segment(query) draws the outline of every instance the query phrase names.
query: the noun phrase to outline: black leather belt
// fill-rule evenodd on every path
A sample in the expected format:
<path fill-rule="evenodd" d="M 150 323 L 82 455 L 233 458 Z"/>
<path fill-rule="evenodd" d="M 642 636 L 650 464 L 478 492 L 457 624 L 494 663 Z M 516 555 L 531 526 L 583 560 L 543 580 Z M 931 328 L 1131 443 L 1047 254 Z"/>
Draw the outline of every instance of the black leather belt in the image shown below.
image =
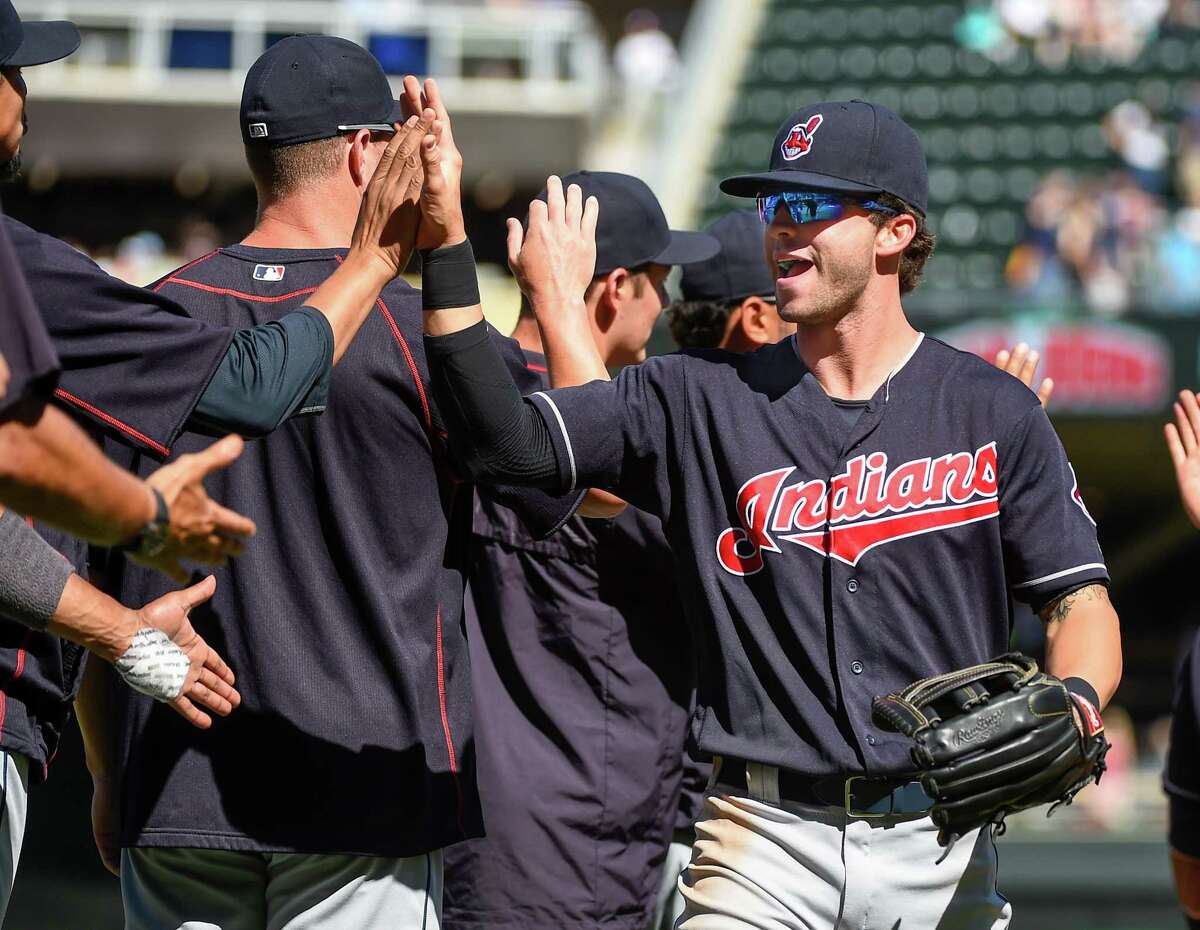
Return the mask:
<path fill-rule="evenodd" d="M 919 783 L 909 776 L 875 778 L 863 775 L 843 775 L 814 778 L 788 769 L 777 768 L 779 800 L 800 804 L 844 809 L 848 815 L 863 818 L 926 812 L 933 803 Z M 761 796 L 756 787 L 747 785 L 747 761 L 738 758 L 720 757 L 720 766 L 716 782 L 720 785 L 742 790 Z"/>

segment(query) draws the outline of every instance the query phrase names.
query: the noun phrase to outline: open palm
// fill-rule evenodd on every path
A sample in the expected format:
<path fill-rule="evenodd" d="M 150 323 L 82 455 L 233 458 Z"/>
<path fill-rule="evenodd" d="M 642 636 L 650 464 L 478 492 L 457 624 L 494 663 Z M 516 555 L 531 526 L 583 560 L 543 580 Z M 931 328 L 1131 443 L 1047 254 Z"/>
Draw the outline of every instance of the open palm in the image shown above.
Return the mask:
<path fill-rule="evenodd" d="M 1183 390 L 1174 405 L 1175 423 L 1167 423 L 1164 429 L 1166 441 L 1175 471 L 1176 479 L 1184 509 L 1193 524 L 1200 529 L 1200 404 L 1195 393 L 1189 390 Z"/>

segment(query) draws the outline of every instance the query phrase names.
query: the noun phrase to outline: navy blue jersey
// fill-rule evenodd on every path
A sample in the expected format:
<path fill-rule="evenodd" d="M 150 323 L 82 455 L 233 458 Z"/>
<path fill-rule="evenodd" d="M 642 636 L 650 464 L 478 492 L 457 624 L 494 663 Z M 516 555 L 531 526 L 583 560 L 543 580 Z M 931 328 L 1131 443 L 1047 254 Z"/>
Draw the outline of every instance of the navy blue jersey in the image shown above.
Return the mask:
<path fill-rule="evenodd" d="M 217 591 L 210 603 L 193 613 L 193 623 L 236 671 L 243 706 L 207 732 L 196 731 L 167 708 L 122 689 L 121 757 L 123 764 L 122 845 L 410 856 L 481 833 L 472 741 L 470 673 L 462 626 L 463 580 L 473 495 L 448 461 L 427 385 L 420 293 L 400 281 L 388 287 L 333 373 L 328 410 L 322 416 L 292 420 L 249 446 L 235 463 L 205 482 L 214 498 L 256 520 L 260 531 L 242 556 L 217 571 Z M 293 310 L 337 268 L 338 250 L 268 250 L 238 245 L 167 277 L 161 292 L 182 303 L 195 318 L 238 329 L 262 324 Z M 574 501 L 526 491 L 537 533 L 547 532 L 569 515 Z M 144 570 L 127 566 L 120 586 L 124 600 L 140 603 L 169 589 L 169 583 Z M 202 449 L 210 441 L 187 432 L 175 443 L 178 454 Z M 517 344 L 503 340 L 516 372 L 526 374 Z"/>
<path fill-rule="evenodd" d="M 657 519 L 630 508 L 615 520 L 572 519 L 551 540 L 535 541 L 508 511 L 483 498 L 476 506 L 467 618 L 475 696 L 479 782 L 488 836 L 446 850 L 443 919 L 445 930 L 580 930 L 600 926 L 641 930 L 648 924 L 665 850 L 675 826 L 681 772 L 680 751 L 685 738 L 694 671 L 689 636 L 672 580 L 671 556 Z M 526 352 L 532 371 L 545 372 L 544 357 Z"/>
<path fill-rule="evenodd" d="M 707 349 L 655 358 L 605 382 L 533 395 L 555 443 L 562 488 L 582 485 L 610 489 L 636 506 L 661 516 L 677 562 L 679 587 L 690 614 L 703 622 L 705 655 L 694 732 L 702 750 L 790 768 L 814 776 L 853 772 L 896 774 L 911 769 L 908 739 L 876 730 L 870 719 L 871 699 L 926 676 L 984 661 L 1006 650 L 1009 632 L 1009 594 L 1038 608 L 1057 594 L 1088 581 L 1108 583 L 1102 553 L 1063 448 L 1033 392 L 987 363 L 926 336 L 850 426 L 798 356 L 792 339 L 745 355 Z"/>
<path fill-rule="evenodd" d="M 1190 856 L 1200 857 L 1200 647 L 1200 632 L 1193 637 L 1178 671 L 1172 710 L 1169 747 L 1163 781 L 1170 805 L 1170 842 L 1172 847 Z"/>
<path fill-rule="evenodd" d="M 166 457 L 233 340 L 234 330 L 191 319 L 179 305 L 152 291 L 130 285 L 105 273 L 90 259 L 61 240 L 37 232 L 7 216 L 4 223 L 64 370 L 55 395 L 70 409 L 122 443 L 160 457 Z"/>
<path fill-rule="evenodd" d="M 48 398 L 57 383 L 59 372 L 58 359 L 16 259 L 12 244 L 4 226 L 0 224 L 0 278 L 5 283 L 0 298 L 0 351 L 9 373 L 7 387 L 0 386 L 0 421 L 19 403 L 35 397 Z"/>
<path fill-rule="evenodd" d="M 136 448 L 162 456 L 189 415 L 233 337 L 233 332 L 190 321 L 179 307 L 154 294 L 112 278 L 74 248 L 5 216 L 2 223 L 62 368 L 56 397 L 93 432 L 101 430 Z M 67 720 L 83 669 L 84 648 L 0 619 L 0 747 L 29 756 L 35 779 L 44 778 Z M 37 530 L 82 572 L 86 569 L 87 546 L 61 533 L 39 525 Z M 43 347 L 37 368 L 48 370 Z"/>

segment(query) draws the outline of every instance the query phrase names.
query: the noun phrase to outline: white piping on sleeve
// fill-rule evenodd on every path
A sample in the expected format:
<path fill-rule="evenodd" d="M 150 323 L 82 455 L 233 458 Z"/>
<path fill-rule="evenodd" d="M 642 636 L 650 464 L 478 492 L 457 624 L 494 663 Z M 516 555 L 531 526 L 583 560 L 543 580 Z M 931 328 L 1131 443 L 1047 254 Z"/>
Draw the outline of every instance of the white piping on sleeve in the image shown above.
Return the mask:
<path fill-rule="evenodd" d="M 570 485 L 567 491 L 575 490 L 577 479 L 576 465 L 570 438 L 563 419 L 557 406 L 551 397 L 546 392 L 540 391 L 530 395 L 543 398 L 550 408 L 560 429 L 567 453 L 570 467 Z"/>
<path fill-rule="evenodd" d="M 1106 569 L 1105 563 L 1088 563 L 1017 584 L 1012 586 L 1013 590 L 1033 586 L 1045 582 L 1052 581 L 1065 576 L 1096 568 Z"/>

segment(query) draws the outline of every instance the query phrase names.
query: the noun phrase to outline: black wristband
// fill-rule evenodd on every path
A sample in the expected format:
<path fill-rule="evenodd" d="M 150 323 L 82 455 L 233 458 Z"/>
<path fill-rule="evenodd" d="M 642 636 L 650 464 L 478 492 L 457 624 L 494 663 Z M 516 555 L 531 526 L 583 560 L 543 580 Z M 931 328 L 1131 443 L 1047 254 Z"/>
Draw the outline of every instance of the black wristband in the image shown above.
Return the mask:
<path fill-rule="evenodd" d="M 169 538 L 170 522 L 169 508 L 162 494 L 155 488 L 151 487 L 156 507 L 155 516 L 137 535 L 127 542 L 114 547 L 117 551 L 130 552 L 149 557 L 155 557 L 161 552 Z"/>
<path fill-rule="evenodd" d="M 1068 691 L 1089 701 L 1094 709 L 1099 713 L 1101 705 L 1098 694 L 1094 687 L 1084 679 L 1077 677 L 1070 677 L 1062 680 L 1064 685 Z"/>
<path fill-rule="evenodd" d="M 459 244 L 421 252 L 422 264 L 422 290 L 423 310 L 430 311 L 450 308 L 469 307 L 480 304 L 480 298 L 475 260 L 469 239 Z"/>

